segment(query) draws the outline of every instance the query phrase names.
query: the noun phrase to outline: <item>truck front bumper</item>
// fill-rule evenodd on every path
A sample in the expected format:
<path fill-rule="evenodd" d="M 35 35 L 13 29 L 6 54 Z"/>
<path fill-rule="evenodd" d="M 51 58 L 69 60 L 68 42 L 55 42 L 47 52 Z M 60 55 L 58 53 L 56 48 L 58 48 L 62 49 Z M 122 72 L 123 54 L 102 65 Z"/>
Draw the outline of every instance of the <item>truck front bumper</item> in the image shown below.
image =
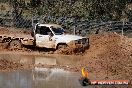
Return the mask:
<path fill-rule="evenodd" d="M 89 48 L 89 39 L 87 39 L 87 42 L 83 43 L 84 42 L 73 41 L 68 44 L 69 47 L 72 48 L 78 49 L 81 48 L 85 49 Z"/>
<path fill-rule="evenodd" d="M 86 49 L 89 48 L 89 44 L 77 44 L 75 45 L 76 47 L 74 48 L 82 48 Z"/>

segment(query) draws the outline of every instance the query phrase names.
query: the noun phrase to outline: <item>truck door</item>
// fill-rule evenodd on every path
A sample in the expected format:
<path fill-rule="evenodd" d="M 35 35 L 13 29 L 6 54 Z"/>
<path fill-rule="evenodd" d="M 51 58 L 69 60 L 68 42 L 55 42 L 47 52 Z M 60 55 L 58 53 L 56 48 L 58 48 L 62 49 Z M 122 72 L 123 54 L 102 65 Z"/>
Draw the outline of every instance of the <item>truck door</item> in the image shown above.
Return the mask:
<path fill-rule="evenodd" d="M 52 32 L 49 27 L 43 26 L 38 26 L 36 29 L 36 37 L 35 35 L 36 39 L 36 46 L 39 47 L 51 48 L 55 48 L 55 42 L 53 38 L 52 37 L 54 36 L 49 35 L 49 33 L 52 34 Z"/>

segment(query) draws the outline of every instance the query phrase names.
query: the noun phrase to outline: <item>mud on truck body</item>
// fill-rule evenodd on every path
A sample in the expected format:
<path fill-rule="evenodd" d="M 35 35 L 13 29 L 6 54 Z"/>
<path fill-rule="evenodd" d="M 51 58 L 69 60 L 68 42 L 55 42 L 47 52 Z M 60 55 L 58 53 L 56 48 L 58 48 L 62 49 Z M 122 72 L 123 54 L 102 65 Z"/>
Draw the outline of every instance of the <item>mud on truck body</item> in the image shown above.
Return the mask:
<path fill-rule="evenodd" d="M 89 39 L 85 37 L 77 36 L 75 35 L 65 34 L 65 30 L 59 25 L 55 24 L 36 24 L 31 34 L 33 36 L 23 35 L 24 36 L 16 35 L 18 36 L 10 35 L 0 35 L 0 41 L 3 43 L 8 42 L 9 47 L 14 49 L 15 48 L 20 48 L 24 45 L 31 45 L 37 47 L 46 48 L 50 48 L 57 49 L 69 47 L 70 48 L 87 48 L 89 45 Z"/>

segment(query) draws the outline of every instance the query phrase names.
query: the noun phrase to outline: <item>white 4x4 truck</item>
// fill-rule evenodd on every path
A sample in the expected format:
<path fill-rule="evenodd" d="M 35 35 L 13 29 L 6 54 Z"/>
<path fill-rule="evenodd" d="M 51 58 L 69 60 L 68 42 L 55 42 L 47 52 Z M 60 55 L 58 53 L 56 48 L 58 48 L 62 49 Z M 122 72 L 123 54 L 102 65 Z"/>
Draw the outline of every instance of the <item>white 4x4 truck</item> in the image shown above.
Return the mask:
<path fill-rule="evenodd" d="M 23 35 L 25 36 L 16 35 L 18 36 L 14 35 L 0 35 L 0 40 L 2 43 L 7 42 L 8 42 L 9 47 L 14 49 L 16 48 L 20 48 L 24 45 L 31 45 L 36 47 L 47 48 L 51 48 L 56 49 L 68 47 L 75 48 L 85 48 L 89 46 L 89 42 L 88 38 L 74 35 L 65 34 L 65 32 L 63 28 L 59 25 L 55 24 L 36 24 L 34 29 L 33 30 L 32 34 L 31 35 L 33 36 Z"/>

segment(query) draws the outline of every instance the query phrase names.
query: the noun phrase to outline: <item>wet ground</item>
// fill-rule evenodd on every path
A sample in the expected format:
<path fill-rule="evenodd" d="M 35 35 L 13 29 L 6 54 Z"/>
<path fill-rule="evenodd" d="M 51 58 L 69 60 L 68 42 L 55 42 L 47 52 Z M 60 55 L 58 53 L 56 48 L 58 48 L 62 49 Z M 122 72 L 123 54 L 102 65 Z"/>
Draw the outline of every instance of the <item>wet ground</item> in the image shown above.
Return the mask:
<path fill-rule="evenodd" d="M 53 67 L 52 68 L 38 67 L 37 66 L 31 69 L 20 69 L 13 71 L 14 70 L 6 71 L 1 71 L 0 74 L 0 88 L 83 88 L 78 81 L 81 75 L 81 72 L 73 72 L 64 70 L 59 68 Z M 76 62 L 81 60 L 83 58 L 80 56 L 74 56 L 56 55 L 44 55 L 26 54 L 22 54 L 15 52 L 17 53 L 1 53 L 0 55 L 0 59 L 4 59 L 15 62 L 25 64 L 32 64 L 36 65 L 40 64 L 56 66 L 55 65 L 63 66 L 61 65 L 68 67 L 72 64 L 76 63 Z M 113 87 L 103 86 L 89 86 L 89 88 L 104 88 L 109 87 L 107 88 L 111 88 Z M 96 79 L 96 75 L 91 75 L 91 72 L 90 74 L 90 79 Z M 121 88 L 125 87 L 123 86 L 119 87 Z M 86 88 L 85 86 L 84 88 Z"/>
<path fill-rule="evenodd" d="M 46 68 L 34 67 L 36 68 L 25 70 L 24 69 L 22 70 L 8 71 L 0 72 L 0 88 L 80 88 L 81 86 L 78 81 L 79 77 L 80 77 L 80 73 L 78 72 L 72 72 L 66 71 L 62 69 L 54 68 Z M 55 65 L 60 65 L 65 62 L 66 62 L 65 65 L 68 65 L 68 63 L 76 62 L 71 58 L 67 58 L 67 56 L 60 56 L 56 57 L 52 56 L 32 55 L 25 55 L 14 53 L 16 54 L 11 54 L 7 53 L 9 54 L 0 54 L 0 59 L 4 59 L 15 62 L 25 64 L 33 64 L 37 65 L 38 64 Z"/>
<path fill-rule="evenodd" d="M 82 59 L 82 58 L 81 56 L 77 56 L 73 55 L 75 56 L 61 55 L 57 55 L 43 54 L 38 54 L 40 55 L 36 54 L 32 54 L 28 53 L 30 54 L 19 53 L 15 52 L 16 53 L 12 53 L 8 52 L 10 53 L 0 53 L 0 60 L 2 59 L 7 60 L 9 61 L 18 63 L 23 64 L 28 64 L 33 65 L 31 64 L 38 65 L 47 65 L 51 66 L 49 65 L 55 66 L 59 66 L 63 67 L 62 66 L 66 67 L 70 67 L 70 65 L 74 65 L 74 64 Z"/>
<path fill-rule="evenodd" d="M 36 69 L 28 70 L 23 70 L 19 71 L 21 70 L 6 72 L 0 72 L 0 88 L 88 88 L 86 87 L 91 88 L 114 88 L 112 87 L 117 88 L 124 88 L 128 86 L 124 85 L 114 85 L 116 86 L 109 85 L 97 86 L 93 85 L 85 87 L 81 86 L 78 80 L 80 76 L 80 74 L 76 72 L 73 72 L 65 71 L 62 69 L 57 69 L 53 68 L 55 69 L 43 68 L 34 68 Z"/>

